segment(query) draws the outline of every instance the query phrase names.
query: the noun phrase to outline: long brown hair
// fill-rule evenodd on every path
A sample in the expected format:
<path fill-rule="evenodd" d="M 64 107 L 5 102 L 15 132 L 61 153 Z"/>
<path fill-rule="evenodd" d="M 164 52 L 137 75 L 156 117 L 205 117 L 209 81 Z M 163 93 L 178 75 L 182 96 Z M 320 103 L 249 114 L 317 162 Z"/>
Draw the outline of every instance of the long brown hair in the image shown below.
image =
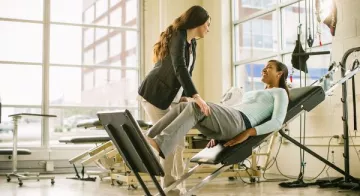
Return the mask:
<path fill-rule="evenodd" d="M 210 17 L 208 13 L 203 7 L 196 5 L 190 8 L 179 17 L 175 19 L 171 25 L 167 27 L 165 31 L 163 31 L 160 35 L 159 41 L 154 45 L 153 54 L 153 61 L 154 63 L 158 61 L 163 59 L 164 57 L 168 55 L 168 45 L 171 38 L 173 34 L 179 30 L 183 30 L 192 29 L 202 25 L 207 21 Z"/>
<path fill-rule="evenodd" d="M 278 71 L 282 71 L 283 73 L 281 77 L 280 78 L 279 83 L 279 87 L 285 89 L 287 93 L 288 97 L 289 95 L 289 90 L 287 86 L 286 82 L 288 75 L 288 71 L 287 66 L 283 63 L 279 61 L 275 60 L 269 60 L 269 62 L 272 62 L 276 64 L 276 70 Z"/>

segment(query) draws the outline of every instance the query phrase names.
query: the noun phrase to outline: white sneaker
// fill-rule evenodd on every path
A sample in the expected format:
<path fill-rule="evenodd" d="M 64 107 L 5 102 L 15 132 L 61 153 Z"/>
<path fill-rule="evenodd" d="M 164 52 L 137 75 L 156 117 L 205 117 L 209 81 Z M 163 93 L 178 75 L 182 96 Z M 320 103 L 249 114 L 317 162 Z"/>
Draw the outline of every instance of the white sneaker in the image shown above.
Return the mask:
<path fill-rule="evenodd" d="M 178 196 L 182 193 L 181 192 L 179 189 L 175 188 L 176 189 L 171 190 L 166 194 L 169 196 Z"/>

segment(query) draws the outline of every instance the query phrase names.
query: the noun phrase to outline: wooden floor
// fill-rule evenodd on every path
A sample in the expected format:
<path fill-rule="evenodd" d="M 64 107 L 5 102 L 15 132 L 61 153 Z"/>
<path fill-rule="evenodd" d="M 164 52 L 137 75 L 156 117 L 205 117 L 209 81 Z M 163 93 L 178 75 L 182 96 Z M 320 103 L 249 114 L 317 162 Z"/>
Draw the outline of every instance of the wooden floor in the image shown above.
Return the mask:
<path fill-rule="evenodd" d="M 16 179 L 12 179 L 12 181 L 8 183 L 5 176 L 0 176 L 0 195 L 3 196 L 110 196 L 133 195 L 145 195 L 141 188 L 137 190 L 129 190 L 124 186 L 111 186 L 109 181 L 105 179 L 104 181 L 88 182 L 66 179 L 66 177 L 71 175 L 56 175 L 55 183 L 52 187 L 50 180 L 32 181 L 24 181 L 24 185 L 20 188 Z M 263 182 L 252 184 L 246 184 L 240 180 L 230 181 L 226 178 L 218 178 L 213 181 L 201 189 L 195 195 L 216 195 L 223 196 L 244 195 L 259 196 L 263 195 L 270 196 L 272 195 L 277 196 L 313 196 L 317 195 L 330 196 L 360 196 L 360 191 L 353 191 L 339 192 L 339 189 L 335 188 L 327 189 L 321 189 L 315 186 L 305 188 L 285 189 L 278 186 L 278 182 Z M 187 181 L 187 186 L 190 187 L 199 181 L 195 179 L 191 179 Z M 156 193 L 155 187 L 151 183 L 147 183 L 152 193 Z"/>

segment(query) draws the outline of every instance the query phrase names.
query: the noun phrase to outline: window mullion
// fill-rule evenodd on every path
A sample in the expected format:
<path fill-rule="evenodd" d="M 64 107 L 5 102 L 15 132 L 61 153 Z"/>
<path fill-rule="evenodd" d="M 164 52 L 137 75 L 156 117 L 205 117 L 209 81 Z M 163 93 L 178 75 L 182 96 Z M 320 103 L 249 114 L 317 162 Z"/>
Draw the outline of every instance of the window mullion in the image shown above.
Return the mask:
<path fill-rule="evenodd" d="M 42 81 L 42 106 L 41 111 L 44 115 L 49 113 L 49 66 L 50 60 L 49 62 L 50 50 L 50 0 L 44 0 L 43 19 L 43 60 L 42 58 L 43 63 L 42 76 L 43 74 Z M 42 121 L 42 129 L 41 146 L 45 148 L 49 148 L 49 122 L 48 118 L 43 118 Z"/>

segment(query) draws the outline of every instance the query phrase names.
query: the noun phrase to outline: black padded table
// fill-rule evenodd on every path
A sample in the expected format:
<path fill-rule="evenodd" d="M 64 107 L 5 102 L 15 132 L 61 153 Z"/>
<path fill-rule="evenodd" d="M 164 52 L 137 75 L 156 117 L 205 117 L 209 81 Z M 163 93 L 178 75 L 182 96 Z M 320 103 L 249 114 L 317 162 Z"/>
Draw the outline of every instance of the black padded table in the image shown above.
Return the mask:
<path fill-rule="evenodd" d="M 63 137 L 59 139 L 60 144 L 61 143 L 72 144 L 77 144 L 96 143 L 103 143 L 109 141 L 110 141 L 110 137 L 107 135 L 92 135 L 88 136 L 75 136 Z M 93 119 L 91 119 L 80 121 L 77 125 L 78 128 L 82 127 L 86 129 L 88 128 L 97 127 L 101 127 L 102 129 L 102 125 L 97 117 Z M 152 125 L 141 120 L 137 120 L 138 125 L 143 128 L 148 128 L 152 126 Z"/>
<path fill-rule="evenodd" d="M 31 153 L 31 151 L 27 149 L 17 149 L 17 155 L 30 155 Z M 13 155 L 13 149 L 0 149 L 0 155 Z"/>
<path fill-rule="evenodd" d="M 92 136 L 82 136 L 64 137 L 59 139 L 59 142 L 64 143 L 80 144 L 93 143 L 102 143 L 106 142 L 110 140 L 110 137 L 107 135 L 94 135 Z"/>
<path fill-rule="evenodd" d="M 98 127 L 102 127 L 102 125 L 99 120 L 98 118 L 94 118 L 94 119 L 83 120 L 79 122 L 76 126 L 79 128 L 84 127 L 82 128 L 88 129 L 86 128 Z M 150 128 L 152 125 L 151 124 L 146 122 L 142 120 L 137 120 L 137 124 L 138 123 L 140 127 L 145 128 Z"/>

